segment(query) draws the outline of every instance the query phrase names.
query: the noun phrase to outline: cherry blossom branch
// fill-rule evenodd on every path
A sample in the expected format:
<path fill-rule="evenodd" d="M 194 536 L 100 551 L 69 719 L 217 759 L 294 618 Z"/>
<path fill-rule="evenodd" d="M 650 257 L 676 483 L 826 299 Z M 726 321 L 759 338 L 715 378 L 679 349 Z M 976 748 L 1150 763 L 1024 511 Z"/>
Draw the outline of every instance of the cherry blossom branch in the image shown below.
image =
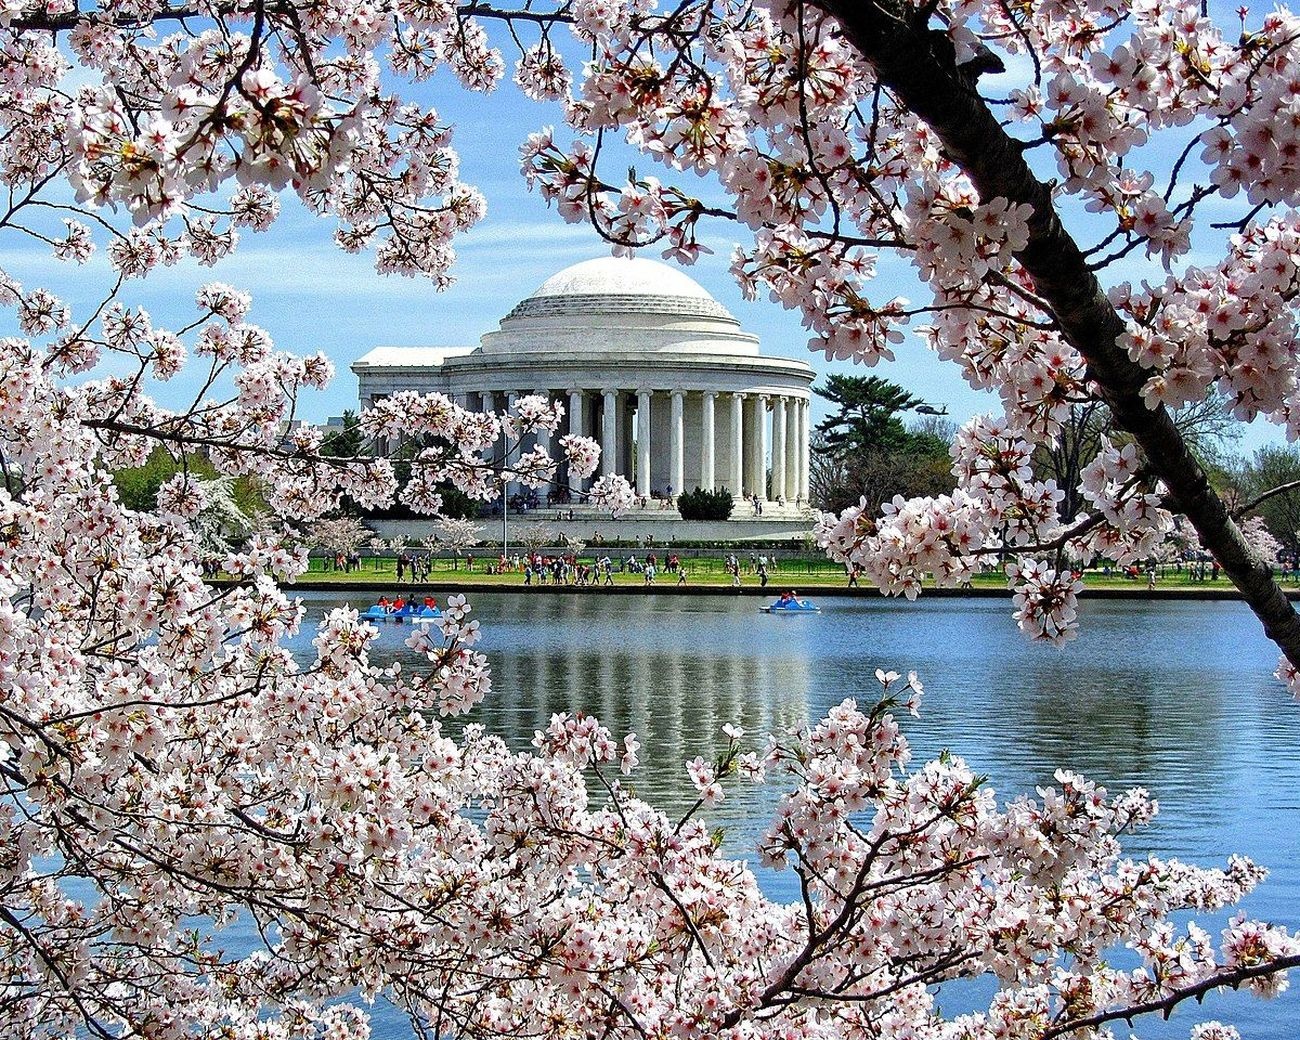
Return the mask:
<path fill-rule="evenodd" d="M 988 546 L 969 551 L 969 555 L 975 556 L 988 555 L 1004 555 L 1012 553 L 1049 552 L 1063 548 L 1080 536 L 1102 525 L 1107 520 L 1103 514 L 1098 513 L 1090 515 L 1057 537 L 1046 542 L 1019 544 L 1010 544 L 1004 543 L 993 546 Z"/>
<path fill-rule="evenodd" d="M 550 12 L 537 12 L 526 8 L 506 9 L 473 2 L 459 6 L 458 11 L 462 16 L 498 20 L 506 22 L 518 22 L 533 23 L 548 27 L 557 24 L 571 24 L 574 20 L 572 15 L 560 9 Z"/>
<path fill-rule="evenodd" d="M 87 1009 L 77 986 L 73 985 L 58 961 L 32 931 L 5 906 L 0 903 L 0 920 L 22 936 L 30 948 L 60 984 L 64 991 L 79 1009 L 83 1023 L 91 1032 L 105 1040 L 114 1040 L 115 1034 L 101 1025 L 97 1017 Z"/>
<path fill-rule="evenodd" d="M 1050 189 L 1032 173 L 1018 147 L 981 99 L 971 93 L 952 60 L 938 56 L 927 36 L 902 17 L 903 8 L 892 0 L 855 4 L 837 0 L 814 0 L 815 4 L 838 19 L 846 35 L 900 102 L 935 130 L 951 159 L 966 171 L 984 200 L 999 198 L 1031 207 L 1029 243 L 1015 254 L 1060 325 L 1061 334 L 1087 361 L 1089 374 L 1109 406 L 1118 426 L 1132 434 L 1183 513 L 1263 624 L 1266 633 L 1294 666 L 1300 666 L 1300 617 L 1273 578 L 1270 568 L 1254 555 L 1163 405 L 1151 409 L 1141 393 L 1148 376 L 1118 345 L 1127 328 L 1057 214 Z"/>
<path fill-rule="evenodd" d="M 1110 1022 L 1125 1021 L 1131 1025 L 1134 1018 L 1144 1015 L 1159 1014 L 1166 1019 L 1177 1006 L 1189 1000 L 1200 1001 L 1212 991 L 1227 988 L 1238 989 L 1241 984 L 1295 968 L 1300 966 L 1300 955 L 1282 957 L 1260 964 L 1246 965 L 1213 975 L 1190 986 L 1174 989 L 1164 997 L 1052 1025 L 1041 1034 L 1041 1040 L 1049 1040 L 1087 1029 L 1092 1029 Z"/>

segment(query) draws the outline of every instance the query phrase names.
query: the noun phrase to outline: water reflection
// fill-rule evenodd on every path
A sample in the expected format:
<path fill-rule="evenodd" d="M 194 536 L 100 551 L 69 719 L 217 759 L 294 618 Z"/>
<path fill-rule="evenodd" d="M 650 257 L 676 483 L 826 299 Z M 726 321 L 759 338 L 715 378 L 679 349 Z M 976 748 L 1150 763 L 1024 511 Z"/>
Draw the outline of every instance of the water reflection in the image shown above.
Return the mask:
<path fill-rule="evenodd" d="M 812 660 L 804 632 L 789 630 L 761 653 L 758 644 L 771 637 L 755 624 L 770 619 L 737 613 L 720 626 L 716 609 L 682 609 L 683 600 L 663 597 L 616 601 L 617 609 L 611 609 L 612 596 L 493 595 L 476 596 L 473 604 L 486 632 L 480 645 L 492 664 L 493 692 L 465 720 L 449 723 L 454 730 L 465 721 L 480 722 L 521 751 L 557 712 L 596 714 L 617 736 L 634 731 L 642 743 L 634 784 L 638 793 L 671 813 L 682 811 L 694 801 L 682 764 L 698 755 L 711 759 L 725 744 L 722 725 L 735 723 L 757 737 L 806 724 Z M 738 839 L 749 840 L 756 826 L 755 812 L 772 799 L 764 792 L 747 792 L 723 805 L 716 822 L 739 828 Z M 398 659 L 413 667 L 419 663 L 404 644 L 409 628 L 393 624 L 384 628 L 372 657 L 382 665 Z M 305 596 L 314 618 L 339 603 L 365 607 L 365 598 Z M 310 654 L 309 639 L 303 638 L 297 649 Z"/>
<path fill-rule="evenodd" d="M 753 599 L 483 593 L 472 597 L 494 672 L 494 694 L 471 715 L 522 750 L 554 711 L 597 713 L 617 734 L 633 729 L 644 743 L 636 784 L 639 794 L 673 812 L 692 801 L 682 763 L 698 754 L 709 758 L 722 747 L 721 725 L 735 721 L 755 736 L 814 719 L 847 696 L 875 697 L 874 668 L 917 669 L 928 689 L 922 717 L 905 723 L 918 760 L 951 748 L 985 774 L 1003 798 L 1050 782 L 1054 768 L 1075 768 L 1114 790 L 1145 785 L 1162 803 L 1157 824 L 1127 842 L 1127 849 L 1213 863 L 1238 850 L 1271 868 L 1273 876 L 1245 905 L 1250 913 L 1300 928 L 1300 711 L 1269 677 L 1277 657 L 1249 612 L 1234 603 L 1086 602 L 1083 637 L 1061 650 L 1028 644 L 1016 631 L 1005 602 L 986 600 L 823 600 L 824 615 L 777 619 L 758 613 Z M 1253 1040 L 1294 1040 L 1300 1018 L 1300 996 L 1294 991 L 1270 1005 L 1239 997 L 1213 998 L 1198 1018 L 1187 1012 L 1137 1031 L 1141 1037 L 1186 1038 L 1189 1023 L 1218 1015 L 1236 1021 Z M 747 856 L 778 792 L 766 788 L 734 787 L 711 819 L 725 830 L 728 851 Z M 402 627 L 385 630 L 375 654 L 379 660 L 411 659 Z M 315 594 L 305 597 L 316 616 L 328 605 L 367 600 Z M 785 875 L 766 875 L 763 886 L 776 898 L 792 898 Z M 407 1036 L 400 1022 L 386 1021 L 376 1035 Z M 303 633 L 299 649 L 310 654 L 310 632 Z M 949 1008 L 963 1001 L 960 994 L 946 994 Z"/>

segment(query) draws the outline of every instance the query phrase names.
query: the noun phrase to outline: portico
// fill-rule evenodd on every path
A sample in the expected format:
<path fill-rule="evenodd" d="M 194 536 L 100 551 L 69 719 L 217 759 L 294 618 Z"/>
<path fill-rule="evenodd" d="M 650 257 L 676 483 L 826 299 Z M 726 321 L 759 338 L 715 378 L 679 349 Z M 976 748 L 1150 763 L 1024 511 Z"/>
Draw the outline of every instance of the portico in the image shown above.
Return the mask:
<path fill-rule="evenodd" d="M 757 339 L 685 273 L 651 260 L 603 258 L 574 265 L 549 279 L 484 336 L 479 347 L 380 347 L 355 363 L 363 406 L 399 389 L 446 392 L 465 407 L 503 411 L 519 393 L 541 393 L 566 407 L 561 431 L 594 438 L 602 447 L 601 473 L 617 473 L 627 478 L 642 497 L 671 503 L 684 489 L 727 489 L 738 501 L 736 517 L 744 512 L 740 499 L 754 498 L 802 515 L 808 502 L 808 409 L 813 370 L 803 361 L 760 356 Z M 577 499 L 590 482 L 574 480 L 568 486 Z"/>

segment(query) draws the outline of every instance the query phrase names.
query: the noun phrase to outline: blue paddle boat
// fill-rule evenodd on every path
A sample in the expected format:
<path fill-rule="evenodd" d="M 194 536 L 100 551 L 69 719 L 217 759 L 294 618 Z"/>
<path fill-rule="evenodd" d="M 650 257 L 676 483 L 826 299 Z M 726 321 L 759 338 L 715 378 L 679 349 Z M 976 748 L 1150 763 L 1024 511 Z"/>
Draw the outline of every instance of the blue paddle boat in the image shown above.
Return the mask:
<path fill-rule="evenodd" d="M 439 607 L 416 604 L 405 604 L 398 610 L 375 603 L 359 615 L 362 619 L 373 622 L 412 623 L 428 623 L 443 615 Z"/>
<path fill-rule="evenodd" d="M 808 600 L 799 598 L 793 594 L 781 597 L 769 605 L 763 606 L 759 609 L 766 613 L 783 615 L 788 614 L 816 614 L 821 612 L 821 608 Z"/>

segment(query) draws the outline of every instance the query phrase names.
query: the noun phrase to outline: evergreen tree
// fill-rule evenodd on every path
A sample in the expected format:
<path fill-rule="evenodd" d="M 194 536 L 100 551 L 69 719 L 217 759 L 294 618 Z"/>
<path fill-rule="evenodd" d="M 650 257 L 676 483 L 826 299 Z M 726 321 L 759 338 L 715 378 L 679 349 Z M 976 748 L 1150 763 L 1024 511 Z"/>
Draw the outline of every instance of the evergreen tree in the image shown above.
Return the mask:
<path fill-rule="evenodd" d="M 901 414 L 915 408 L 924 402 L 897 384 L 877 376 L 857 376 L 829 375 L 824 386 L 814 388 L 814 392 L 838 407 L 838 411 L 825 419 L 816 427 L 827 450 L 841 458 L 873 451 L 895 454 L 911 449 L 913 439 L 900 418 Z"/>
<path fill-rule="evenodd" d="M 361 455 L 364 444 L 358 416 L 354 410 L 345 410 L 343 416 L 343 426 L 341 430 L 332 430 L 323 438 L 320 450 L 322 455 L 339 458 L 351 458 Z"/>

